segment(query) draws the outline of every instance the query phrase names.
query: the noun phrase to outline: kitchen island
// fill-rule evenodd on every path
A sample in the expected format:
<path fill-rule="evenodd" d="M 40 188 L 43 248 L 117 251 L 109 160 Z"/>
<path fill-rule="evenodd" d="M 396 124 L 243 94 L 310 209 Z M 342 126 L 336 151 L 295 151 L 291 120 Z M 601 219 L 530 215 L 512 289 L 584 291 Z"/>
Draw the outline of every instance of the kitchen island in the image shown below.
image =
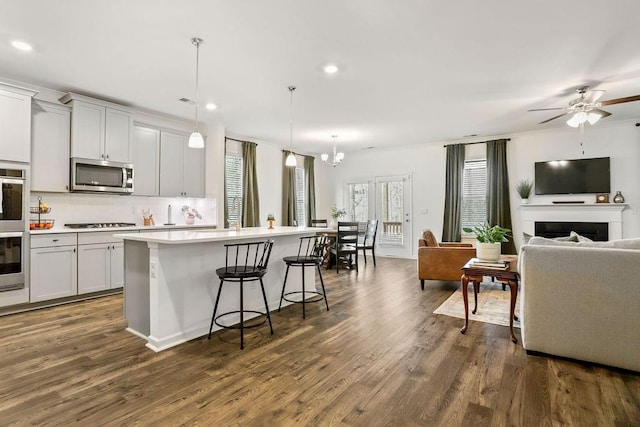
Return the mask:
<path fill-rule="evenodd" d="M 274 244 L 268 266 L 268 271 L 263 280 L 270 310 L 278 308 L 286 268 L 281 258 L 297 254 L 300 237 L 313 235 L 318 232 L 318 228 L 300 227 L 277 227 L 273 228 L 244 228 L 239 231 L 217 229 L 188 231 L 172 231 L 113 235 L 124 240 L 125 265 L 124 314 L 128 324 L 127 330 L 147 341 L 146 346 L 155 351 L 161 351 L 201 336 L 208 334 L 214 304 L 220 282 L 214 270 L 225 265 L 225 244 L 261 241 L 273 238 Z M 254 282 L 245 294 L 245 309 L 260 309 L 265 306 L 258 282 Z M 239 295 L 230 286 L 222 293 L 219 305 L 219 312 L 237 310 L 239 306 Z M 292 274 L 288 279 L 287 290 L 301 290 L 301 275 Z M 308 267 L 305 271 L 306 289 L 314 290 L 315 271 Z M 230 316 L 232 324 L 240 321 Z M 214 324 L 214 330 L 221 328 Z M 277 332 L 277 322 L 273 326 Z"/>

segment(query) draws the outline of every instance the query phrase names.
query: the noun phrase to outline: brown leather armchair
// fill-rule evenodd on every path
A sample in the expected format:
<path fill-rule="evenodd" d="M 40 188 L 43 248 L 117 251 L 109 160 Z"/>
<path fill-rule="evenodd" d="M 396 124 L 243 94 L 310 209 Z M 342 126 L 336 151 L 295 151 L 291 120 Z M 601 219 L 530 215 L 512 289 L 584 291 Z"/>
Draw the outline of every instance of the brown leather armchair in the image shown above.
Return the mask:
<path fill-rule="evenodd" d="M 460 281 L 461 276 L 461 268 L 472 258 L 476 256 L 475 249 L 472 244 L 462 243 L 438 243 L 430 230 L 425 230 L 422 236 L 418 241 L 417 268 L 422 290 L 424 290 L 424 280 Z"/>

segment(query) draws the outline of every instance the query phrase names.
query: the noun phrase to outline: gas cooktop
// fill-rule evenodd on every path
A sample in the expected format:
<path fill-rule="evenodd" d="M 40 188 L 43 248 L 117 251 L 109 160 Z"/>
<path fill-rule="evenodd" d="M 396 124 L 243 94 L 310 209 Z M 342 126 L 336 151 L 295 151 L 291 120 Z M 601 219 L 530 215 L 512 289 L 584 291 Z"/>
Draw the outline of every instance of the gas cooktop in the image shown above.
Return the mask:
<path fill-rule="evenodd" d="M 103 222 L 99 223 L 85 223 L 65 224 L 65 227 L 74 228 L 107 228 L 128 227 L 135 226 L 135 223 L 119 222 Z"/>

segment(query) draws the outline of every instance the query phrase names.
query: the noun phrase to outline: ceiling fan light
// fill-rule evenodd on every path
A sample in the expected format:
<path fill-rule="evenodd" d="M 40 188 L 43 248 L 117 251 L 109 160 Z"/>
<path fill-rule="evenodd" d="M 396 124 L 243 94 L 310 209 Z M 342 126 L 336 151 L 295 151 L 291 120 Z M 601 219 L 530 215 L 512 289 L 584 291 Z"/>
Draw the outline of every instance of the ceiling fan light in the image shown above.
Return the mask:
<path fill-rule="evenodd" d="M 342 152 L 338 152 L 336 156 L 336 160 L 339 162 L 343 160 L 344 158 L 344 153 Z"/>
<path fill-rule="evenodd" d="M 589 113 L 588 114 L 587 119 L 590 124 L 593 125 L 598 122 L 601 117 L 602 119 L 602 114 L 601 114 L 597 112 L 591 112 Z"/>
<path fill-rule="evenodd" d="M 286 159 L 285 164 L 285 165 L 289 167 L 293 167 L 297 166 L 297 161 L 295 156 L 293 153 L 289 153 L 289 154 Z"/>
<path fill-rule="evenodd" d="M 328 161 L 329 155 L 325 153 L 324 153 L 322 154 L 321 155 L 321 160 L 325 162 Z"/>
<path fill-rule="evenodd" d="M 195 131 L 190 135 L 188 143 L 188 147 L 191 148 L 204 148 L 204 141 L 202 136 L 199 132 Z"/>
<path fill-rule="evenodd" d="M 566 122 L 570 127 L 577 128 L 580 124 L 581 123 L 577 120 L 576 115 L 574 115 Z"/>

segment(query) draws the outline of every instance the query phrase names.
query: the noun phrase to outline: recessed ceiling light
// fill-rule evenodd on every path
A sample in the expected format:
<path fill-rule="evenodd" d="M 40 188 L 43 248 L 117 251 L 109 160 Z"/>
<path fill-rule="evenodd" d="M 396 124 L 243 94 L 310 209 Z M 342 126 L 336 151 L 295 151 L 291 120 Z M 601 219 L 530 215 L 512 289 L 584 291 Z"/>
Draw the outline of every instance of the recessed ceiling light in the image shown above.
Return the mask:
<path fill-rule="evenodd" d="M 337 73 L 339 69 L 338 68 L 335 64 L 329 64 L 325 66 L 324 65 L 324 69 L 325 73 L 329 74 L 333 74 Z"/>
<path fill-rule="evenodd" d="M 26 51 L 30 51 L 33 49 L 31 45 L 25 42 L 19 40 L 15 40 L 11 42 L 11 43 L 13 47 L 19 50 Z"/>
<path fill-rule="evenodd" d="M 209 103 L 205 106 L 208 110 L 212 110 L 211 111 L 216 109 L 217 107 L 216 105 L 212 103 Z"/>

